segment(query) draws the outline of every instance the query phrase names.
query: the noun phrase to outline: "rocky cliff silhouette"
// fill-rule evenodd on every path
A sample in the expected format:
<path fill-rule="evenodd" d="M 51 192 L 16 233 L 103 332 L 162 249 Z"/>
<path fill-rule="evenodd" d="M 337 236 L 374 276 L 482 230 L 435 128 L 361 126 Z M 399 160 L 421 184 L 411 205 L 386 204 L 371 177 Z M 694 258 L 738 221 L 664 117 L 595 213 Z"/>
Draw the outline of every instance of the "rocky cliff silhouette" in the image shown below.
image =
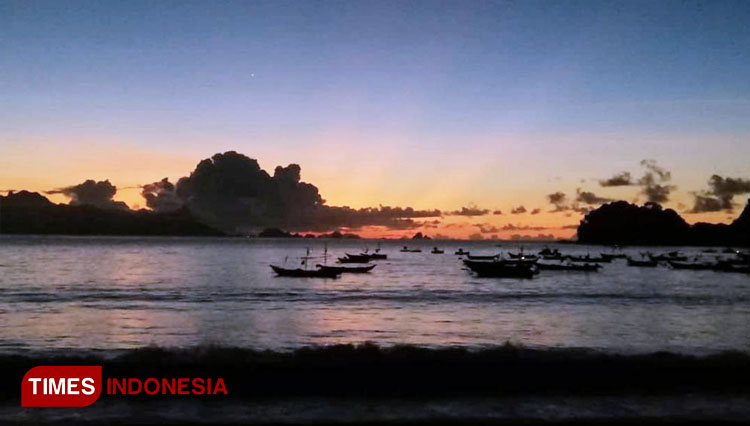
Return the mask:
<path fill-rule="evenodd" d="M 201 236 L 224 235 L 220 232 L 196 221 L 187 209 L 183 209 L 168 213 L 157 213 L 147 210 L 132 210 L 104 209 L 90 205 L 76 205 L 54 204 L 41 194 L 27 191 L 22 191 L 15 193 L 11 192 L 6 196 L 0 196 L 0 234 L 50 234 L 73 235 L 168 235 Z"/>
<path fill-rule="evenodd" d="M 671 209 L 663 209 L 659 204 L 650 203 L 640 206 L 623 201 L 608 203 L 588 213 L 581 222 L 578 231 L 578 241 L 586 244 L 631 245 L 673 245 L 728 246 L 750 246 L 750 199 L 738 218 L 729 225 L 721 224 L 697 223 L 693 225 L 688 224 L 678 213 Z"/>

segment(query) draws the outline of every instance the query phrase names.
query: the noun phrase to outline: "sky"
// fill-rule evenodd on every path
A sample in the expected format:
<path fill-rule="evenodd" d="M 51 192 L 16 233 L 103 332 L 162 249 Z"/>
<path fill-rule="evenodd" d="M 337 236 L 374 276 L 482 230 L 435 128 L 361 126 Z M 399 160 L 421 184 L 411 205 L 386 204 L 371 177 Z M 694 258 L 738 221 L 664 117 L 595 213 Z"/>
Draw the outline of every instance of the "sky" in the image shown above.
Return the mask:
<path fill-rule="evenodd" d="M 628 170 L 636 180 L 646 172 L 640 161 L 649 158 L 671 174 L 668 205 L 691 221 L 727 222 L 738 210 L 690 214 L 694 192 L 707 191 L 710 175 L 747 179 L 750 173 L 750 1 L 495 1 L 270 1 L 155 1 L 0 1 L 0 189 L 45 191 L 91 180 L 109 180 L 119 188 L 115 197 L 133 207 L 146 206 L 138 187 L 167 177 L 173 182 L 191 172 L 200 160 L 231 149 L 256 159 L 270 173 L 277 165 L 300 164 L 303 180 L 317 186 L 328 205 L 359 207 L 385 205 L 449 211 L 472 205 L 504 214 L 445 218 L 427 233 L 458 237 L 511 237 L 516 234 L 570 236 L 581 218 L 579 211 L 554 213 L 546 195 L 560 191 L 574 199 L 579 188 L 605 198 L 645 201 L 641 186 L 603 187 L 597 182 Z M 482 234 L 478 225 L 536 228 Z M 518 205 L 541 213 L 509 214 Z M 365 233 L 394 235 L 395 231 L 372 229 Z M 741 209 L 747 193 L 734 199 Z M 56 202 L 67 202 L 63 195 L 51 195 Z"/>

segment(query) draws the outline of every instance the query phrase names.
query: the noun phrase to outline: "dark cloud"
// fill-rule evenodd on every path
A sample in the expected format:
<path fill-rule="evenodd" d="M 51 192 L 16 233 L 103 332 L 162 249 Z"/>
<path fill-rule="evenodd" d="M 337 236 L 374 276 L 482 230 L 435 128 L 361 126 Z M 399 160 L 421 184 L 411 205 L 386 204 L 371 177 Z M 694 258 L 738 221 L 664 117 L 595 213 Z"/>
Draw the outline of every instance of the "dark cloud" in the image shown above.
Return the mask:
<path fill-rule="evenodd" d="M 567 197 L 563 192 L 557 191 L 559 192 L 552 193 L 547 195 L 547 200 L 548 198 L 549 203 L 554 205 L 554 209 L 549 212 L 560 212 L 569 210 L 569 206 L 567 204 Z"/>
<path fill-rule="evenodd" d="M 638 185 L 642 186 L 642 194 L 646 196 L 647 202 L 662 203 L 669 201 L 669 196 L 672 190 L 676 189 L 676 186 L 670 185 L 664 183 L 671 180 L 671 173 L 656 164 L 655 160 L 642 160 L 640 164 L 646 169 L 645 173 L 638 181 Z"/>
<path fill-rule="evenodd" d="M 516 207 L 511 209 L 511 214 L 522 214 L 527 212 L 525 211 L 527 211 L 525 207 L 521 205 L 521 206 Z"/>
<path fill-rule="evenodd" d="M 538 226 L 520 225 L 507 224 L 500 228 L 504 231 L 508 231 L 529 230 L 545 230 L 550 228 L 542 226 Z"/>
<path fill-rule="evenodd" d="M 490 213 L 490 209 L 483 209 L 476 206 L 471 205 L 467 207 L 463 207 L 459 210 L 453 211 L 446 213 L 447 215 L 458 216 L 482 216 L 486 215 Z"/>
<path fill-rule="evenodd" d="M 178 210 L 183 206 L 183 201 L 177 195 L 175 186 L 166 178 L 165 178 L 160 181 L 149 184 L 143 185 L 141 194 L 146 201 L 146 205 L 153 210 L 159 212 L 166 212 Z"/>
<path fill-rule="evenodd" d="M 579 187 L 576 191 L 577 195 L 576 197 L 576 201 L 582 203 L 590 205 L 595 205 L 602 204 L 607 202 L 614 201 L 611 199 L 597 196 L 593 192 L 581 191 Z"/>
<path fill-rule="evenodd" d="M 491 213 L 494 215 L 502 215 L 502 211 L 498 209 L 499 210 L 495 210 Z"/>
<path fill-rule="evenodd" d="M 694 193 L 694 207 L 689 211 L 694 213 L 705 212 L 714 212 L 724 210 L 731 211 L 734 206 L 734 196 L 746 193 L 750 193 L 750 180 L 739 178 L 727 178 L 717 175 L 712 175 L 708 182 L 709 189 L 705 191 Z"/>
<path fill-rule="evenodd" d="M 301 181 L 301 169 L 299 165 L 291 164 L 285 167 L 277 166 L 272 177 L 261 168 L 257 161 L 233 150 L 201 161 L 189 176 L 178 180 L 175 191 L 177 195 L 190 209 L 194 214 L 209 223 L 222 229 L 243 231 L 269 227 L 277 227 L 289 230 L 324 231 L 339 228 L 357 229 L 363 226 L 384 226 L 396 229 L 403 229 L 419 226 L 419 222 L 404 220 L 442 216 L 440 210 L 416 210 L 409 207 L 405 208 L 384 206 L 356 209 L 345 206 L 341 207 L 327 206 L 316 186 Z"/>
<path fill-rule="evenodd" d="M 87 180 L 81 184 L 55 189 L 47 192 L 47 194 L 61 194 L 71 198 L 69 205 L 90 205 L 105 209 L 123 209 L 127 211 L 128 207 L 125 203 L 112 200 L 118 189 L 107 180 L 101 181 Z"/>
<path fill-rule="evenodd" d="M 493 234 L 499 232 L 499 229 L 495 226 L 494 226 L 487 224 L 474 224 L 473 226 L 477 227 L 480 233 L 483 234 Z"/>
<path fill-rule="evenodd" d="M 540 233 L 535 236 L 529 235 L 523 235 L 515 234 L 511 236 L 511 239 L 515 241 L 552 241 L 556 238 L 551 234 L 542 234 Z"/>
<path fill-rule="evenodd" d="M 536 215 L 540 213 L 541 211 L 541 209 L 540 208 L 536 208 L 534 209 L 529 213 L 532 215 Z"/>
<path fill-rule="evenodd" d="M 725 207 L 722 201 L 718 198 L 713 197 L 700 194 L 694 192 L 694 204 L 692 209 L 687 212 L 691 213 L 714 212 L 725 210 Z"/>
<path fill-rule="evenodd" d="M 633 180 L 630 172 L 621 172 L 609 178 L 604 180 L 599 181 L 600 186 L 605 187 L 628 186 L 634 185 L 636 184 Z"/>

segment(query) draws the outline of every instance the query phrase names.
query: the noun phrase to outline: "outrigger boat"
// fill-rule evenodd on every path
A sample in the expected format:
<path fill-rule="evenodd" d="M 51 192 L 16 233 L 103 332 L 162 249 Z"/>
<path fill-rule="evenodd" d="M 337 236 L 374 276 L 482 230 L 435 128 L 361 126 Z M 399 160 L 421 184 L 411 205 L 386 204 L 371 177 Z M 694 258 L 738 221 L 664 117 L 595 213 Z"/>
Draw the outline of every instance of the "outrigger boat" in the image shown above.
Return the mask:
<path fill-rule="evenodd" d="M 374 253 L 370 254 L 370 259 L 381 260 L 387 259 L 387 254 L 380 253 L 380 248 L 377 248 Z M 365 254 L 367 253 L 362 253 Z"/>
<path fill-rule="evenodd" d="M 368 254 L 364 254 L 354 255 L 346 253 L 344 257 L 339 257 L 338 260 L 339 263 L 369 263 L 372 256 Z"/>
<path fill-rule="evenodd" d="M 469 255 L 470 253 L 469 251 L 465 251 L 461 248 L 460 248 L 453 254 L 458 255 Z"/>
<path fill-rule="evenodd" d="M 608 263 L 612 262 L 612 258 L 598 257 L 599 258 L 593 257 L 587 254 L 586 256 L 567 256 L 567 259 L 573 262 Z"/>
<path fill-rule="evenodd" d="M 510 262 L 501 260 L 491 261 L 485 261 L 463 260 L 466 266 L 480 277 L 511 278 L 531 278 L 538 273 L 538 269 L 535 265 L 518 262 Z"/>
<path fill-rule="evenodd" d="M 367 273 L 371 271 L 376 265 L 374 264 L 366 266 L 345 267 L 341 266 L 330 266 L 318 264 L 317 267 L 322 271 L 328 271 L 332 273 L 340 274 L 345 273 Z"/>
<path fill-rule="evenodd" d="M 470 260 L 480 261 L 485 260 L 493 260 L 497 259 L 500 255 L 479 255 L 475 256 L 467 254 L 467 259 Z"/>
<path fill-rule="evenodd" d="M 418 249 L 410 249 L 406 246 L 404 246 L 400 251 L 400 252 L 417 253 L 422 251 L 423 250 L 416 248 Z"/>
<path fill-rule="evenodd" d="M 537 263 L 536 265 L 542 270 L 574 271 L 593 272 L 598 272 L 602 265 L 595 263 L 585 263 L 581 264 L 567 263 Z"/>
<path fill-rule="evenodd" d="M 311 270 L 298 268 L 294 269 L 283 268 L 273 265 L 269 265 L 272 269 L 278 276 L 289 277 L 312 278 L 337 278 L 341 273 L 336 271 L 326 270 L 321 269 Z"/>
<path fill-rule="evenodd" d="M 444 250 L 440 249 L 437 248 L 439 247 L 434 247 L 431 251 L 432 254 L 443 254 L 444 252 Z"/>

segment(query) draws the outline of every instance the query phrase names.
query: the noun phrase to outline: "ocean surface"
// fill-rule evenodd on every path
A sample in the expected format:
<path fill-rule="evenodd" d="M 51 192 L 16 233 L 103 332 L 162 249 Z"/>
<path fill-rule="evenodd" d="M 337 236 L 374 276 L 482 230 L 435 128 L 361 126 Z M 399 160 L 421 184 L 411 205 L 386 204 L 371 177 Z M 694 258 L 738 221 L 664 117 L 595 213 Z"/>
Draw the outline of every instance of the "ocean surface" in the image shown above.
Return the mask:
<path fill-rule="evenodd" d="M 200 345 L 234 346 L 258 349 L 289 350 L 303 346 L 371 342 L 381 345 L 411 344 L 430 347 L 461 346 L 481 348 L 509 343 L 535 348 L 581 347 L 620 353 L 666 351 L 703 354 L 727 350 L 750 351 L 750 277 L 745 274 L 630 267 L 620 258 L 596 273 L 545 271 L 533 279 L 475 278 L 452 252 L 461 247 L 475 254 L 493 254 L 519 250 L 518 243 L 474 242 L 393 241 L 281 239 L 0 236 L 0 353 L 73 349 L 119 350 L 148 346 L 185 347 Z M 338 279 L 277 278 L 268 265 L 298 266 L 309 248 L 312 263 L 334 264 L 337 256 L 375 249 L 378 244 L 387 255 L 369 275 L 344 275 Z M 578 245 L 523 243 L 526 253 L 534 253 L 547 245 L 568 254 L 611 252 L 609 248 Z M 649 250 L 657 254 L 675 249 L 630 247 L 623 251 L 633 255 Z M 690 256 L 722 256 L 702 253 L 702 248 L 679 248 Z M 399 253 L 402 245 L 423 248 L 423 253 Z M 430 249 L 437 244 L 446 254 L 430 254 Z M 329 256 L 323 259 L 326 245 Z"/>

